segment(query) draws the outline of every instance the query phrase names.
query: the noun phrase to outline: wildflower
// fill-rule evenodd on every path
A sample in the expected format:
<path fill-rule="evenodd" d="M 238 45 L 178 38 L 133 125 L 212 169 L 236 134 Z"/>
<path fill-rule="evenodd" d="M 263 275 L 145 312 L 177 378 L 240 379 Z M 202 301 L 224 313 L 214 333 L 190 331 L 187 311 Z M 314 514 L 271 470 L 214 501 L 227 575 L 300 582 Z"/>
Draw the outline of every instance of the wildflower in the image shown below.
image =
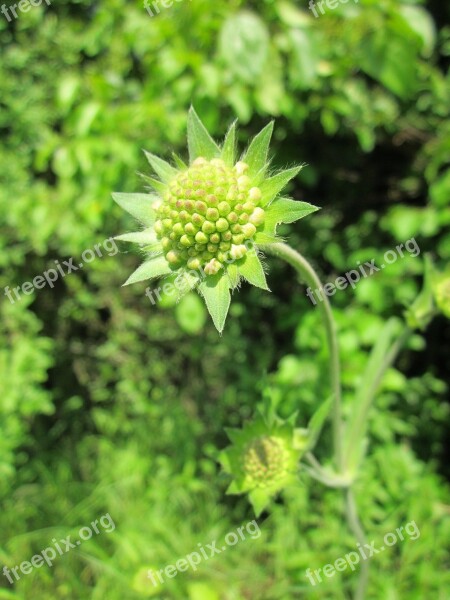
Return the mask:
<path fill-rule="evenodd" d="M 179 297 L 194 289 L 201 294 L 219 332 L 223 330 L 231 299 L 230 292 L 238 287 L 242 279 L 260 288 L 268 290 L 260 247 L 280 241 L 276 234 L 277 224 L 291 223 L 318 209 L 310 204 L 279 197 L 280 192 L 302 167 L 298 166 L 273 174 L 269 174 L 268 151 L 274 123 L 266 126 L 253 140 L 240 160 L 236 156 L 236 122 L 231 126 L 220 148 L 211 137 L 192 107 L 188 119 L 189 166 L 176 156 L 174 166 L 146 151 L 146 157 L 159 179 L 147 177 L 152 189 L 149 194 L 113 194 L 114 200 L 143 224 L 143 231 L 117 236 L 118 240 L 134 242 L 140 245 L 147 254 L 146 260 L 129 278 L 124 285 L 177 273 L 182 284 L 179 288 Z"/>
<path fill-rule="evenodd" d="M 242 429 L 228 429 L 227 433 L 233 444 L 220 453 L 220 460 L 225 471 L 234 478 L 226 493 L 233 494 L 248 493 L 257 515 L 264 509 L 272 497 L 284 488 L 297 480 L 298 463 L 306 445 L 306 441 L 299 445 L 293 423 L 287 422 L 275 422 L 269 423 L 260 418 L 247 425 Z"/>

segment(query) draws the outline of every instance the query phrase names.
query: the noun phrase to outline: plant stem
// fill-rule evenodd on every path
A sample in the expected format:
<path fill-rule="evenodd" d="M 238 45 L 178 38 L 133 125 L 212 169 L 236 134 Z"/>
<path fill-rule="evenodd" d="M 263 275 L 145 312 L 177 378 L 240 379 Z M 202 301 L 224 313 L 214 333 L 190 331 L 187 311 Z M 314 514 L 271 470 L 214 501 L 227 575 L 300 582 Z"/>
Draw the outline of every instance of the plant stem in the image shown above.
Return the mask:
<path fill-rule="evenodd" d="M 333 414 L 333 436 L 334 454 L 338 473 L 342 473 L 343 462 L 342 439 L 342 417 L 340 371 L 340 362 L 336 328 L 330 304 L 326 295 L 322 294 L 323 298 L 323 302 L 318 305 L 323 315 L 329 349 L 330 377 L 334 403 Z M 284 243 L 275 243 L 277 244 L 262 245 L 261 249 L 268 253 L 283 259 L 294 268 L 303 280 L 311 287 L 317 289 L 322 289 L 322 285 L 319 278 L 310 263 L 299 253 Z"/>
<path fill-rule="evenodd" d="M 353 492 L 351 488 L 346 489 L 346 517 L 350 528 L 361 546 L 362 548 L 366 544 L 366 540 L 364 532 L 358 516 L 356 504 Z M 369 564 L 366 560 L 361 563 L 361 569 L 356 590 L 354 596 L 354 600 L 364 600 L 368 581 L 369 569 Z"/>
<path fill-rule="evenodd" d="M 344 462 L 345 468 L 351 472 L 357 468 L 357 464 L 350 464 L 350 461 L 355 454 L 355 450 L 364 437 L 366 432 L 369 413 L 377 391 L 388 368 L 390 368 L 394 362 L 406 341 L 411 334 L 411 330 L 406 327 L 401 334 L 389 349 L 378 368 L 374 373 L 371 385 L 367 387 L 363 398 L 360 399 L 359 406 L 355 407 L 357 411 L 356 418 L 346 433 L 347 445 L 344 458 Z"/>

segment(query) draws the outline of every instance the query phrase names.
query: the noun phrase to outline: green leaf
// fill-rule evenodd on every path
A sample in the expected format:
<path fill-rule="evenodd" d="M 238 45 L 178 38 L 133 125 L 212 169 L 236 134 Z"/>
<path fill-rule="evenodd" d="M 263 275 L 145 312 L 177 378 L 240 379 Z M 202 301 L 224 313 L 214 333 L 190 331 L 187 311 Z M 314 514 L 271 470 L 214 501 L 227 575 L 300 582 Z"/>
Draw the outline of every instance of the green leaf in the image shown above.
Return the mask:
<path fill-rule="evenodd" d="M 401 35 L 387 28 L 381 28 L 363 37 L 361 43 L 358 54 L 360 62 L 360 68 L 366 73 L 402 99 L 406 99 L 412 97 L 418 88 L 419 82 L 417 75 L 417 48 L 407 36 Z"/>
<path fill-rule="evenodd" d="M 159 255 L 161 256 L 153 257 L 145 262 L 133 272 L 133 273 L 123 285 L 125 286 L 134 283 L 158 277 L 172 273 L 172 271 L 164 255 Z"/>
<path fill-rule="evenodd" d="M 320 209 L 319 208 L 306 202 L 297 201 L 285 198 L 279 198 L 274 201 L 266 210 L 264 231 L 271 231 L 275 232 L 276 225 L 280 223 L 292 223 Z"/>
<path fill-rule="evenodd" d="M 136 243 L 142 245 L 159 243 L 156 234 L 152 228 L 148 228 L 141 231 L 128 233 L 113 237 L 115 240 Z"/>
<path fill-rule="evenodd" d="M 238 272 L 251 284 L 262 289 L 269 291 L 266 280 L 262 264 L 256 253 L 252 253 L 246 255 L 242 263 L 238 265 Z"/>
<path fill-rule="evenodd" d="M 151 153 L 144 150 L 145 155 L 149 163 L 158 176 L 159 176 L 164 183 L 167 183 L 177 176 L 178 172 L 175 168 L 165 161 L 156 156 Z"/>
<path fill-rule="evenodd" d="M 230 287 L 232 290 L 236 288 L 239 284 L 240 278 L 237 265 L 235 264 L 231 264 L 227 266 L 227 274 L 229 278 L 230 283 Z"/>
<path fill-rule="evenodd" d="M 227 166 L 231 167 L 235 164 L 236 160 L 236 132 L 237 120 L 235 120 L 230 127 L 226 135 L 222 149 L 221 153 L 221 157 L 227 165 Z"/>
<path fill-rule="evenodd" d="M 112 196 L 115 202 L 122 208 L 144 224 L 145 226 L 152 226 L 155 220 L 155 215 L 152 206 L 155 201 L 159 199 L 156 195 L 150 194 L 144 194 L 138 193 L 134 194 L 124 193 L 113 193 Z"/>
<path fill-rule="evenodd" d="M 429 11 L 427 11 L 424 7 L 407 5 L 399 7 L 399 12 L 407 23 L 411 30 L 417 34 L 421 40 L 423 53 L 427 56 L 431 56 L 436 43 L 436 27 Z"/>
<path fill-rule="evenodd" d="M 246 86 L 257 86 L 260 78 L 266 66 L 270 51 L 270 33 L 263 19 L 253 12 L 242 10 L 228 17 L 223 24 L 218 37 L 218 50 L 220 59 L 225 65 L 227 70 L 230 74 L 234 85 L 232 89 L 236 89 L 236 85 L 242 82 Z"/>
<path fill-rule="evenodd" d="M 288 35 L 288 41 L 290 45 L 290 53 L 289 78 L 295 89 L 301 89 L 306 90 L 312 88 L 318 76 L 320 61 L 320 43 L 317 37 L 317 31 L 310 27 L 305 28 L 290 28 Z"/>
<path fill-rule="evenodd" d="M 189 112 L 187 129 L 189 154 L 191 162 L 195 160 L 198 157 L 203 157 L 207 159 L 211 159 L 220 156 L 220 149 L 212 138 L 199 118 L 193 107 L 191 107 Z"/>
<path fill-rule="evenodd" d="M 285 170 L 284 170 L 265 180 L 260 186 L 262 197 L 261 205 L 265 206 L 274 199 L 277 195 L 287 184 L 287 183 L 299 173 L 303 166 L 299 166 Z"/>
<path fill-rule="evenodd" d="M 231 300 L 229 286 L 229 279 L 223 271 L 215 275 L 208 276 L 205 280 L 200 283 L 198 288 L 204 299 L 208 310 L 213 320 L 215 326 L 220 333 L 223 331 L 224 325 L 228 312 Z"/>
<path fill-rule="evenodd" d="M 249 175 L 256 175 L 263 169 L 266 167 L 269 147 L 274 125 L 272 120 L 261 132 L 255 136 L 250 145 L 242 160 L 249 165 Z"/>
<path fill-rule="evenodd" d="M 198 334 L 203 328 L 207 317 L 205 308 L 203 303 L 197 294 L 190 293 L 184 297 L 175 309 L 175 314 L 178 325 L 187 333 L 193 335 Z"/>

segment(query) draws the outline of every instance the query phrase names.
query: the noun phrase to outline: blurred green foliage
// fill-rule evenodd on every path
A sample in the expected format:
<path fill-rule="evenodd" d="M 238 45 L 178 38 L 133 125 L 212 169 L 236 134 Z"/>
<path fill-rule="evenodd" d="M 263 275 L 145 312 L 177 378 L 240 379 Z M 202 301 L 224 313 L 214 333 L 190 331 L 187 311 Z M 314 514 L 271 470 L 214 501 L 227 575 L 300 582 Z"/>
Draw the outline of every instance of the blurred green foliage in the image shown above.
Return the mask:
<path fill-rule="evenodd" d="M 369 351 L 387 317 L 400 316 L 420 292 L 424 252 L 432 253 L 440 267 L 450 259 L 450 141 L 449 8 L 446 3 L 387 0 L 348 2 L 315 19 L 305 2 L 266 0 L 258 2 L 194 0 L 176 3 L 151 19 L 140 2 L 63 0 L 33 8 L 9 23 L 1 15 L 0 144 L 0 287 L 16 287 L 51 268 L 54 260 L 75 257 L 110 236 L 134 228 L 131 221 L 111 200 L 111 190 L 142 191 L 136 172 L 146 170 L 142 147 L 169 158 L 172 149 L 183 155 L 187 109 L 192 102 L 217 139 L 236 116 L 240 119 L 242 145 L 271 118 L 276 118 L 274 165 L 307 162 L 291 195 L 323 207 L 322 211 L 284 230 L 293 245 L 310 257 L 326 282 L 339 275 L 413 237 L 422 249 L 419 257 L 406 256 L 382 272 L 333 297 L 342 349 L 346 410 L 352 413 L 352 393 L 359 384 Z M 311 588 L 303 571 L 329 563 L 355 548 L 343 521 L 340 491 L 324 490 L 302 475 L 302 486 L 288 491 L 271 514 L 260 520 L 262 537 L 244 543 L 155 589 L 141 575 L 146 567 L 159 569 L 254 517 L 246 501 L 224 496 L 228 481 L 218 471 L 216 451 L 226 445 L 224 426 L 240 427 L 268 393 L 286 417 L 298 406 L 300 427 L 329 394 L 321 319 L 288 267 L 271 259 L 270 295 L 245 287 L 235 295 L 225 333 L 220 339 L 193 295 L 174 308 L 169 298 L 154 307 L 144 295 L 145 285 L 119 287 L 141 259 L 123 247 L 121 260 L 106 255 L 54 284 L 11 304 L 2 293 L 0 343 L 0 564 L 15 565 L 108 511 L 116 523 L 115 533 L 98 535 L 48 568 L 36 569 L 13 587 L 0 577 L 0 599 L 135 599 L 147 597 L 199 600 L 271 600 L 348 598 L 356 576 L 348 571 Z M 442 316 L 423 334 L 417 334 L 383 383 L 371 422 L 369 455 L 356 492 L 370 541 L 414 519 L 421 531 L 420 539 L 399 544 L 372 560 L 368 598 L 446 599 L 449 595 L 448 555 L 444 549 L 450 533 L 444 426 L 448 418 L 449 326 Z"/>

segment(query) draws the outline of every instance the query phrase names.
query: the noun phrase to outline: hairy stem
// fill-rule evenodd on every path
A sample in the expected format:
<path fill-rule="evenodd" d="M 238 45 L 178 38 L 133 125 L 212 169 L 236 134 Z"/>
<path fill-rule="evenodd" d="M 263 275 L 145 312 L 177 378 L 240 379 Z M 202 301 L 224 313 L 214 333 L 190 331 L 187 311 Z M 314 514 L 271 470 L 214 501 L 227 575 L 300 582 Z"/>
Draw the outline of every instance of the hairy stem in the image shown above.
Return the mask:
<path fill-rule="evenodd" d="M 411 330 L 405 327 L 401 334 L 388 350 L 382 361 L 374 372 L 370 385 L 366 388 L 364 396 L 358 403 L 356 418 L 346 433 L 347 445 L 345 450 L 344 461 L 345 468 L 351 471 L 357 468 L 357 462 L 353 459 L 358 447 L 364 437 L 366 432 L 369 414 L 371 407 L 377 391 L 388 368 L 392 366 L 406 341 L 411 334 Z M 352 460 L 356 464 L 350 464 Z"/>
<path fill-rule="evenodd" d="M 357 513 L 357 508 L 352 489 L 348 488 L 346 491 L 346 516 L 348 524 L 362 548 L 366 543 L 365 535 Z M 361 563 L 361 570 L 353 600 L 364 600 L 368 581 L 369 569 L 369 564 L 366 560 Z"/>
<path fill-rule="evenodd" d="M 336 328 L 330 304 L 326 295 L 323 295 L 323 302 L 318 305 L 322 313 L 325 325 L 330 357 L 329 361 L 330 365 L 330 377 L 333 394 L 333 440 L 335 461 L 338 473 L 342 473 L 343 462 L 342 439 L 342 417 L 340 371 L 340 362 Z M 296 270 L 302 280 L 311 287 L 316 289 L 323 288 L 320 280 L 310 263 L 299 253 L 284 243 L 278 243 L 260 247 L 267 253 L 282 258 Z"/>

